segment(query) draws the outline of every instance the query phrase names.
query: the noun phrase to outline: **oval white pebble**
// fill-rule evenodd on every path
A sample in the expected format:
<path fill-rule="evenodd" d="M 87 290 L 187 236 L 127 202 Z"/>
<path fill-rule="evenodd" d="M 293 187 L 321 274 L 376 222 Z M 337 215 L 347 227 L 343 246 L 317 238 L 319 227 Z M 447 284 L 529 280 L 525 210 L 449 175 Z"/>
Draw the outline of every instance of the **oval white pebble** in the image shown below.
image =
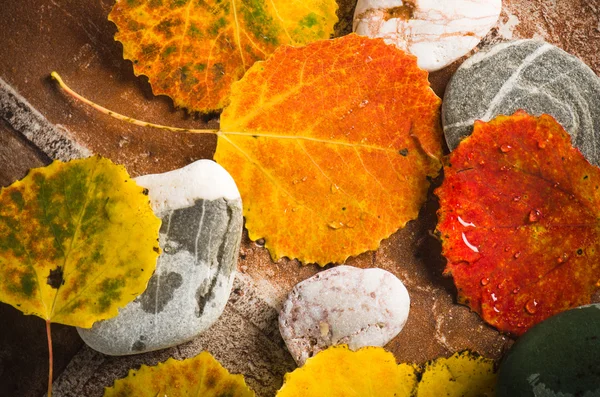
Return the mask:
<path fill-rule="evenodd" d="M 282 336 L 292 356 L 298 364 L 302 365 L 310 357 L 332 345 L 347 344 L 353 350 L 366 346 L 383 346 L 399 333 L 407 321 L 410 305 L 410 300 L 407 290 L 401 281 L 391 273 L 377 268 L 363 269 L 346 266 L 338 266 L 322 272 L 297 284 L 289 294 L 279 315 L 279 325 Z"/>
<path fill-rule="evenodd" d="M 418 66 L 428 71 L 436 71 L 448 65 L 466 54 L 476 46 L 495 24 L 499 17 L 502 5 L 501 0 L 384 0 L 358 0 L 354 16 L 353 31 L 362 36 L 383 38 L 386 43 L 395 45 L 399 48 L 411 53 L 418 58 Z"/>

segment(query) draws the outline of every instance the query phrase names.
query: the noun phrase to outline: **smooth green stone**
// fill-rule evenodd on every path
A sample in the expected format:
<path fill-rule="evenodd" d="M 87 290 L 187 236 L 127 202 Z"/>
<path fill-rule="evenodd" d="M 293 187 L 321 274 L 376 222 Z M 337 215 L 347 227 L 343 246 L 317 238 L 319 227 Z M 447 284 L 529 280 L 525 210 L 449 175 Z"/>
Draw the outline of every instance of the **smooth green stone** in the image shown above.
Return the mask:
<path fill-rule="evenodd" d="M 519 397 L 523 396 L 542 397 L 587 397 L 600 396 L 600 304 L 593 304 L 566 311 L 550 318 L 532 328 L 519 339 L 501 362 L 498 376 L 497 397 Z"/>

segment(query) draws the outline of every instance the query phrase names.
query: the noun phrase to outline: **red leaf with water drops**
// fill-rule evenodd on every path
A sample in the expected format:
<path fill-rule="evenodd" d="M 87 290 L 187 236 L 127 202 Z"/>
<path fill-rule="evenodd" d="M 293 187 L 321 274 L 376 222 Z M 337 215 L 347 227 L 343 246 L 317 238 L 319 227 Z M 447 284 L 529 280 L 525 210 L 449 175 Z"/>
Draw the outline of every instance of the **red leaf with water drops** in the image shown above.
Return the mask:
<path fill-rule="evenodd" d="M 500 116 L 488 123 L 476 121 L 473 134 L 462 142 L 447 160 L 444 183 L 436 191 L 440 201 L 438 229 L 442 237 L 443 254 L 448 260 L 445 273 L 452 276 L 459 292 L 459 301 L 468 305 L 487 322 L 502 331 L 518 336 L 535 324 L 556 313 L 590 302 L 592 293 L 600 286 L 600 228 L 600 169 L 589 164 L 580 152 L 571 146 L 568 133 L 550 116 L 533 117 L 521 111 L 511 116 Z"/>

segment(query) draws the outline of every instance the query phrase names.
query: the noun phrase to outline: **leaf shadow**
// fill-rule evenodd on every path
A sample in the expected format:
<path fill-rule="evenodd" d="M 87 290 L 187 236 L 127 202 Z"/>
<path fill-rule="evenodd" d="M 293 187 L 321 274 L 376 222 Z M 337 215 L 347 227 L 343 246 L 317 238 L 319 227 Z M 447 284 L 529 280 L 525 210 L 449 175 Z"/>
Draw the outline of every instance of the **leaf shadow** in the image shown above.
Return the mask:
<path fill-rule="evenodd" d="M 444 276 L 443 272 L 447 262 L 442 253 L 442 247 L 440 238 L 436 232 L 437 222 L 437 212 L 439 208 L 439 201 L 434 192 L 441 184 L 444 178 L 444 173 L 442 169 L 439 176 L 431 180 L 431 184 L 428 192 L 428 196 L 427 200 L 420 211 L 417 224 L 417 233 L 420 237 L 415 243 L 415 257 L 421 261 L 425 266 L 425 275 L 430 283 L 434 286 L 443 288 L 448 293 L 455 297 L 457 296 L 457 290 L 453 282 L 451 277 Z"/>

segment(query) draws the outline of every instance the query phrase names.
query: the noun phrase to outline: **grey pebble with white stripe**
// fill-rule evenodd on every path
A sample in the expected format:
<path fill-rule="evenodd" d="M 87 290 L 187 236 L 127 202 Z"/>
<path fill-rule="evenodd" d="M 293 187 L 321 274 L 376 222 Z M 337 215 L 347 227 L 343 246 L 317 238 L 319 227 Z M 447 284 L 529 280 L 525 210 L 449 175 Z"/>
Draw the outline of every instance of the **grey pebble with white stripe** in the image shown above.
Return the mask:
<path fill-rule="evenodd" d="M 480 51 L 463 63 L 452 78 L 447 87 L 442 108 L 442 118 L 445 136 L 450 150 L 454 149 L 463 138 L 471 134 L 475 120 L 489 121 L 500 114 L 510 115 L 520 108 L 536 116 L 544 113 L 552 115 L 570 133 L 573 143 L 586 157 L 592 164 L 600 165 L 600 78 L 581 60 L 550 44 L 535 40 L 519 40 L 500 44 Z"/>
<path fill-rule="evenodd" d="M 160 231 L 160 245 L 163 250 L 158 260 L 156 269 L 145 292 L 120 311 L 118 317 L 97 323 L 90 329 L 78 329 L 79 334 L 88 345 L 99 352 L 110 355 L 124 355 L 146 352 L 174 346 L 191 340 L 210 327 L 220 316 L 230 295 L 236 268 L 242 229 L 242 209 L 238 191 L 228 173 L 214 162 L 202 160 L 185 168 L 167 173 L 142 177 L 137 180 L 140 185 L 149 188 L 149 196 L 155 212 L 163 221 Z M 226 178 L 223 185 L 218 178 Z"/>

